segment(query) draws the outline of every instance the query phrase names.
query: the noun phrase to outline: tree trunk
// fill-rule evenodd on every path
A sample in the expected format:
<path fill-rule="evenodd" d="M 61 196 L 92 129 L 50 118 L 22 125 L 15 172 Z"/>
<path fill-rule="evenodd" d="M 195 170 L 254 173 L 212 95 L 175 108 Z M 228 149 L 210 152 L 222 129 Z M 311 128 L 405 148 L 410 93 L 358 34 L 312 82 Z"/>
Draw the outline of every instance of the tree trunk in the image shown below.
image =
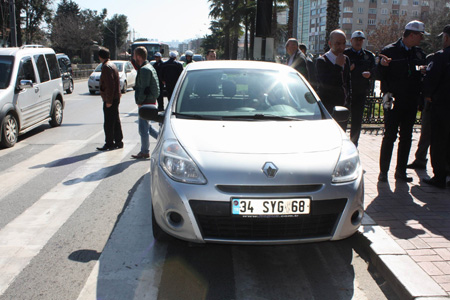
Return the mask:
<path fill-rule="evenodd" d="M 340 1 L 338 0 L 328 0 L 327 3 L 327 11 L 326 30 L 326 34 L 325 41 L 324 50 L 326 53 L 329 49 L 328 42 L 330 33 L 334 30 L 339 28 L 340 8 Z"/>
<path fill-rule="evenodd" d="M 293 37 L 293 22 L 294 14 L 293 16 L 294 10 L 294 0 L 289 0 L 289 7 L 288 20 L 287 24 L 288 28 L 287 32 L 288 38 Z"/>

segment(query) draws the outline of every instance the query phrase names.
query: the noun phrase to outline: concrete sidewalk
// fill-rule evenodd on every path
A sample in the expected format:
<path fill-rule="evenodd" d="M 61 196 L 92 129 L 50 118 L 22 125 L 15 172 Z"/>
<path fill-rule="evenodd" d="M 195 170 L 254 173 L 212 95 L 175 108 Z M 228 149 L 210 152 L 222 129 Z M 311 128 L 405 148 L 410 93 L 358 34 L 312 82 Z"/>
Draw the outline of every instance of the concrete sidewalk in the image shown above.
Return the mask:
<path fill-rule="evenodd" d="M 370 248 L 371 261 L 377 269 L 403 299 L 450 299 L 450 188 L 444 189 L 439 189 L 422 182 L 422 177 L 433 176 L 431 164 L 428 162 L 427 170 L 408 170 L 408 174 L 414 178 L 413 183 L 397 182 L 394 178 L 398 140 L 394 149 L 389 174 L 389 183 L 378 183 L 379 165 L 379 154 L 382 138 L 381 134 L 362 133 L 359 143 L 360 156 L 365 174 L 365 206 L 366 214 L 361 227 L 362 238 L 366 241 Z M 409 163 L 413 161 L 420 133 L 414 133 Z"/>

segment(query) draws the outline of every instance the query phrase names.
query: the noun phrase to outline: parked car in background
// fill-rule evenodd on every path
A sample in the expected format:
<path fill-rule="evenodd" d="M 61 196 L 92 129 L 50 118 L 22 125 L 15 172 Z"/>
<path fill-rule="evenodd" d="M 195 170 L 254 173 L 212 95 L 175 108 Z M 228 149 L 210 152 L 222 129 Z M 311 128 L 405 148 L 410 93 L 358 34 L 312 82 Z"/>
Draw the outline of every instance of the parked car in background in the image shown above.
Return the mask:
<path fill-rule="evenodd" d="M 165 240 L 169 235 L 186 241 L 199 243 L 280 244 L 337 240 L 349 237 L 357 231 L 364 214 L 363 201 L 364 193 L 363 172 L 357 149 L 336 121 L 348 120 L 349 112 L 345 107 L 336 107 L 332 118 L 308 83 L 293 68 L 275 63 L 247 61 L 206 61 L 188 65 L 180 76 L 172 98 L 163 116 L 159 114 L 156 105 L 141 106 L 139 117 L 163 123 L 155 149 L 151 155 L 150 188 L 153 234 L 157 240 Z"/>
<path fill-rule="evenodd" d="M 126 93 L 128 88 L 134 87 L 137 73 L 130 61 L 112 60 L 114 61 L 110 61 L 115 64 L 118 70 L 120 79 L 120 88 L 122 93 Z M 100 91 L 99 86 L 101 71 L 102 64 L 99 64 L 91 74 L 88 80 L 88 87 L 90 94 L 94 94 Z"/>
<path fill-rule="evenodd" d="M 11 147 L 15 145 L 19 135 L 29 131 L 39 126 L 45 122 L 49 122 L 51 126 L 57 126 L 61 125 L 63 118 L 64 101 L 63 98 L 63 87 L 59 65 L 54 50 L 49 48 L 39 47 L 23 47 L 19 48 L 0 48 L 0 144 L 4 147 Z"/>
<path fill-rule="evenodd" d="M 61 53 L 56 54 L 56 55 L 60 69 L 63 83 L 63 89 L 67 92 L 65 93 L 69 94 L 73 93 L 74 87 L 73 76 L 73 72 L 70 59 L 67 55 L 62 53 Z"/>

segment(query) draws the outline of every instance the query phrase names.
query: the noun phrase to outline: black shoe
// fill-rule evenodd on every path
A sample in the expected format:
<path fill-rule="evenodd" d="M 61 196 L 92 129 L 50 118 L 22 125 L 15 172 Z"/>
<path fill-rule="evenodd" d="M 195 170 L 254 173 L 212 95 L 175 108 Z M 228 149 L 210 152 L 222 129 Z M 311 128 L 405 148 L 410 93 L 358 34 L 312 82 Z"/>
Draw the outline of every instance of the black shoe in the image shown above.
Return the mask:
<path fill-rule="evenodd" d="M 397 173 L 396 171 L 395 175 L 395 179 L 398 180 L 400 180 L 406 182 L 412 182 L 413 180 L 413 178 L 412 177 L 408 177 L 406 173 Z"/>
<path fill-rule="evenodd" d="M 445 180 L 443 181 L 437 180 L 436 177 L 432 177 L 434 178 L 425 178 L 421 179 L 424 180 L 422 181 L 428 184 L 442 189 L 446 188 L 446 184 Z"/>
<path fill-rule="evenodd" d="M 380 172 L 378 177 L 378 181 L 383 182 L 387 182 L 388 180 L 388 178 L 387 173 L 383 172 Z"/>
<path fill-rule="evenodd" d="M 119 143 L 115 143 L 114 147 L 117 149 L 122 149 L 124 146 L 123 142 Z"/>
<path fill-rule="evenodd" d="M 115 148 L 115 146 L 110 146 L 106 144 L 102 147 L 97 147 L 96 149 L 99 151 L 107 151 L 114 150 Z"/>
<path fill-rule="evenodd" d="M 414 161 L 414 162 L 406 166 L 409 169 L 426 169 L 426 163 L 425 165 L 421 163 L 419 163 L 416 161 Z"/>

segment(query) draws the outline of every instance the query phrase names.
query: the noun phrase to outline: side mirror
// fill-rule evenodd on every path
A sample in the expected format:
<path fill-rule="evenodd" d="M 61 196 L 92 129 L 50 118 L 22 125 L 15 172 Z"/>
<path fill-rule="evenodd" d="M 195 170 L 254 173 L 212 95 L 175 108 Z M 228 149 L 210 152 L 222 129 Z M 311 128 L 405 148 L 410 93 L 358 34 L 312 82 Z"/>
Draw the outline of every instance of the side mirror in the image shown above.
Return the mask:
<path fill-rule="evenodd" d="M 159 123 L 163 123 L 164 119 L 164 112 L 159 113 L 157 105 L 150 104 L 148 105 L 144 105 L 139 108 L 139 116 L 143 119 L 147 120 L 148 121 L 154 121 Z"/>
<path fill-rule="evenodd" d="M 335 121 L 339 123 L 342 122 L 347 122 L 349 118 L 350 114 L 349 110 L 345 107 L 341 106 L 335 106 L 333 110 L 332 116 Z"/>
<path fill-rule="evenodd" d="M 19 89 L 24 89 L 31 88 L 33 87 L 33 83 L 32 80 L 20 80 L 19 85 Z"/>

